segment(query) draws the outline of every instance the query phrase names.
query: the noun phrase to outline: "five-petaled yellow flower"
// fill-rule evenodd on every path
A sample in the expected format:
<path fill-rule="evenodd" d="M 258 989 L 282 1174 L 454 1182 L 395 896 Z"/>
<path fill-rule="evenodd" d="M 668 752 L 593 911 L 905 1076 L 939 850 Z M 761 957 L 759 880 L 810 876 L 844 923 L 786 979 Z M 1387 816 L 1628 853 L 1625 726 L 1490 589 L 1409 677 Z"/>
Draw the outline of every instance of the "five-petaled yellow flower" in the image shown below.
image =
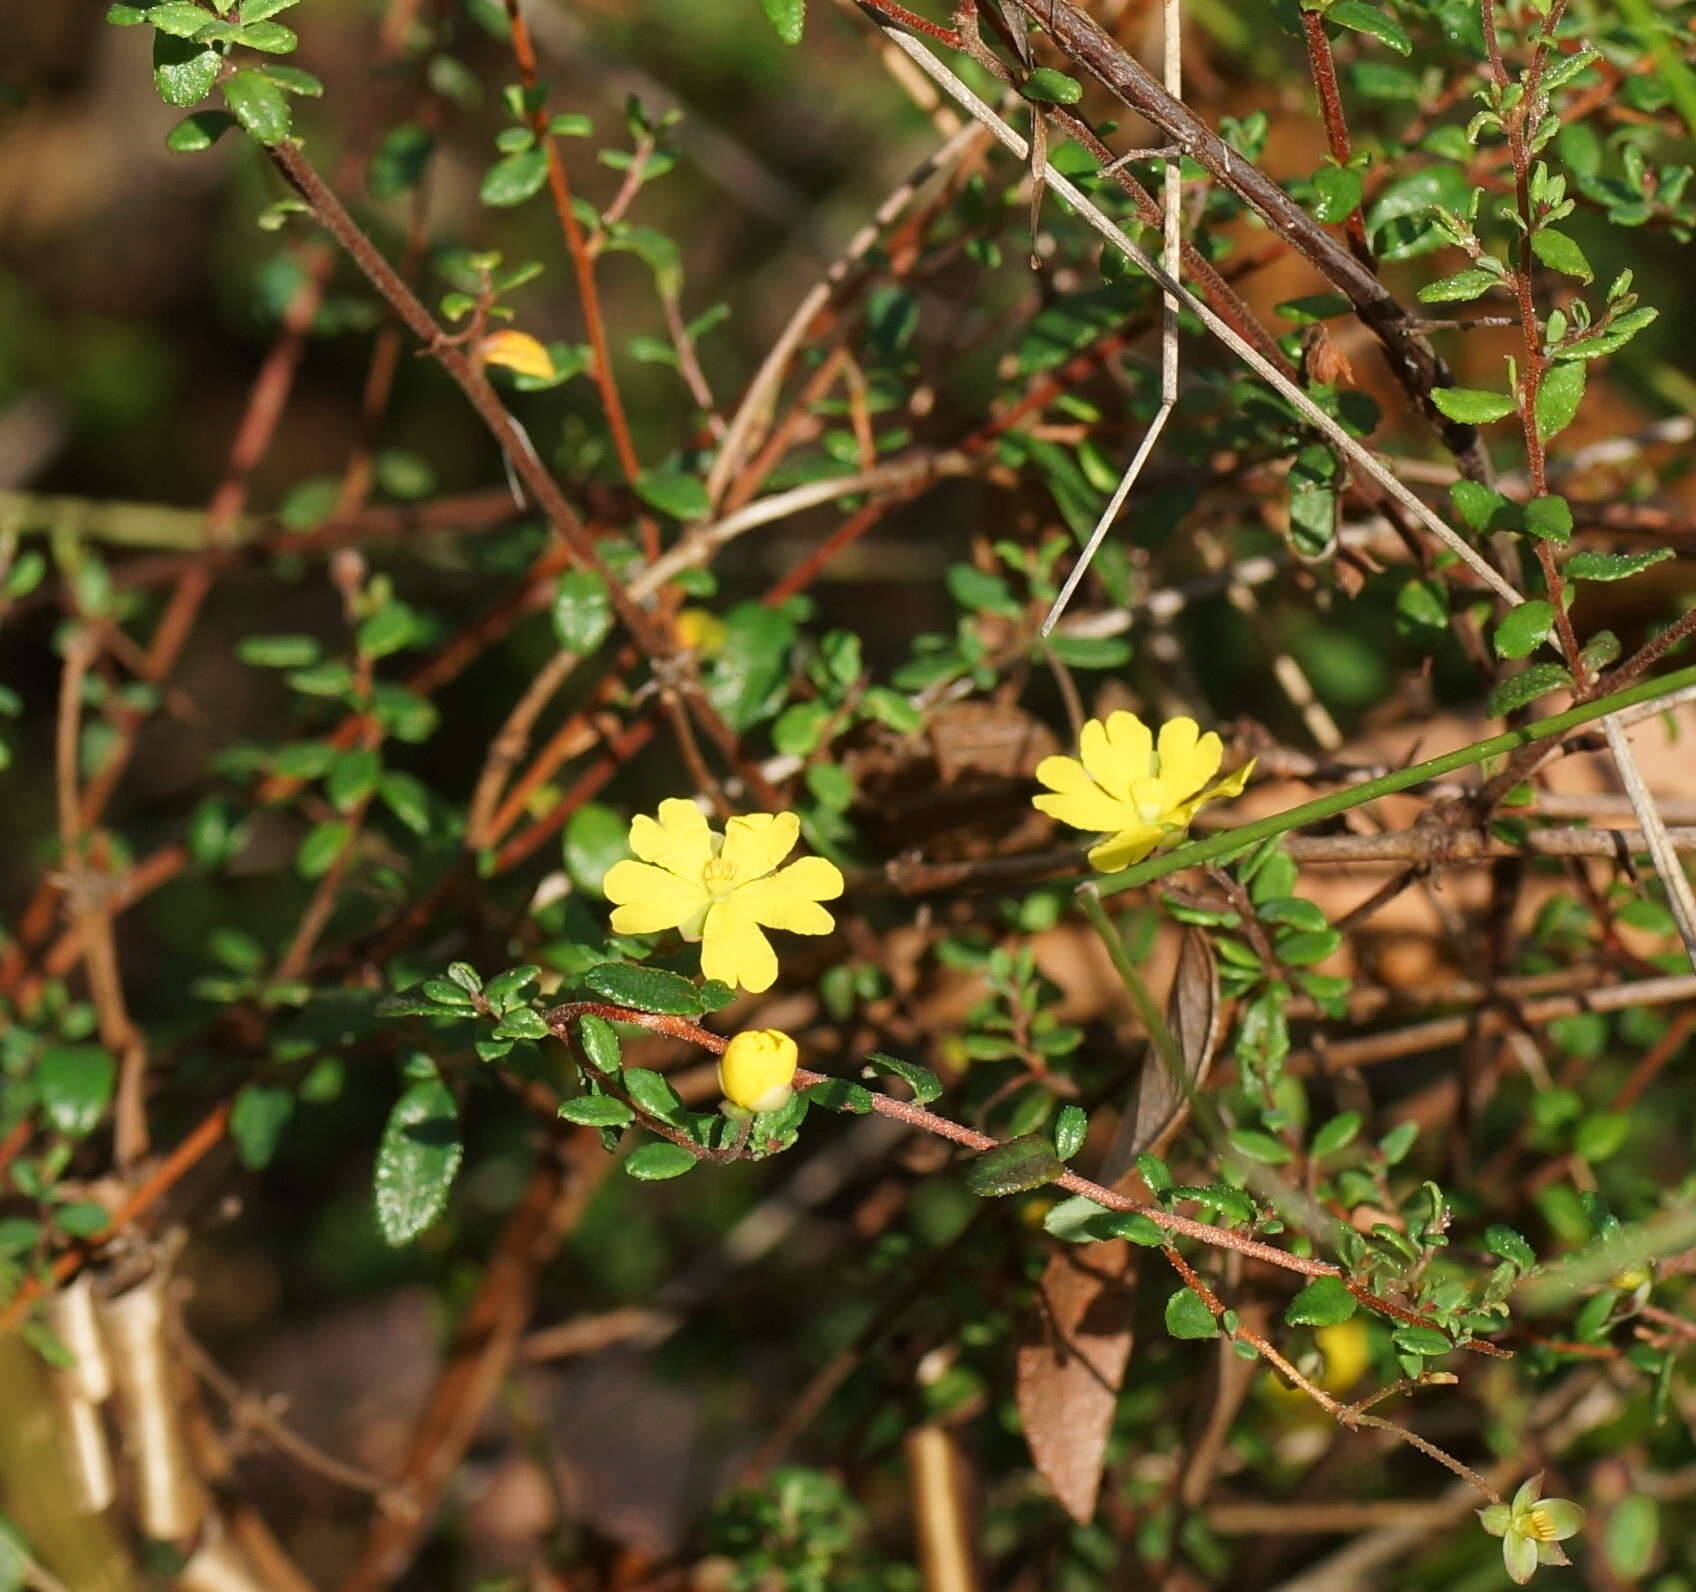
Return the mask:
<path fill-rule="evenodd" d="M 615 906 L 610 925 L 617 934 L 646 934 L 677 928 L 686 940 L 701 942 L 703 975 L 759 994 L 774 984 L 779 964 L 763 929 L 815 935 L 830 933 L 835 921 L 819 902 L 839 898 L 845 885 L 840 869 L 824 858 L 808 856 L 780 868 L 799 837 L 799 819 L 791 812 L 731 817 L 722 837 L 709 828 L 705 815 L 690 801 L 673 798 L 660 803 L 657 821 L 642 814 L 632 820 L 628 841 L 637 859 L 620 861 L 606 873 L 602 889 Z"/>
<path fill-rule="evenodd" d="M 1515 1583 L 1523 1585 L 1531 1579 L 1539 1565 L 1563 1565 L 1571 1562 L 1559 1544 L 1581 1530 L 1585 1513 L 1580 1506 L 1566 1499 L 1540 1499 L 1541 1473 L 1522 1484 L 1510 1504 L 1497 1503 L 1477 1512 L 1487 1533 L 1502 1538 L 1504 1559 L 1508 1574 Z"/>
<path fill-rule="evenodd" d="M 1183 838 L 1196 813 L 1206 803 L 1240 794 L 1254 765 L 1253 761 L 1209 787 L 1222 759 L 1223 746 L 1216 732 L 1201 734 L 1195 720 L 1182 716 L 1162 725 L 1157 742 L 1141 718 L 1119 710 L 1106 719 L 1086 721 L 1080 734 L 1079 759 L 1051 755 L 1038 764 L 1035 777 L 1053 793 L 1034 797 L 1035 808 L 1075 828 L 1109 835 L 1089 851 L 1090 864 L 1102 872 L 1118 871 Z"/>
<path fill-rule="evenodd" d="M 737 1033 L 728 1043 L 718 1063 L 718 1084 L 725 1100 L 746 1111 L 760 1113 L 781 1110 L 792 1098 L 792 1083 L 798 1064 L 798 1046 L 788 1034 L 777 1030 L 750 1030 Z"/>

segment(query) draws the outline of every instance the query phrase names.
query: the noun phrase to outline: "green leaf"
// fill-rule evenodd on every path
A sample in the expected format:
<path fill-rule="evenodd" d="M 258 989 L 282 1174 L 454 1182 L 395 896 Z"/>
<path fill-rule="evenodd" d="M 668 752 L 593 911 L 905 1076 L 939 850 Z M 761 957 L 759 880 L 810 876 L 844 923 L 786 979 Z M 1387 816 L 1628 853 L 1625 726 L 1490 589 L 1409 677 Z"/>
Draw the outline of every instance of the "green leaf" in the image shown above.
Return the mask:
<path fill-rule="evenodd" d="M 1395 19 L 1366 0 L 1337 0 L 1323 12 L 1327 21 L 1375 37 L 1399 54 L 1409 55 L 1413 42 Z"/>
<path fill-rule="evenodd" d="M 356 748 L 337 754 L 325 781 L 326 794 L 339 812 L 348 813 L 374 793 L 381 773 L 380 756 L 374 749 Z"/>
<path fill-rule="evenodd" d="M 762 0 L 762 6 L 765 16 L 780 40 L 787 45 L 797 45 L 802 38 L 805 18 L 805 0 Z"/>
<path fill-rule="evenodd" d="M 282 668 L 297 668 L 313 665 L 320 656 L 319 644 L 313 637 L 302 635 L 249 635 L 237 644 L 237 656 L 242 662 L 259 667 Z"/>
<path fill-rule="evenodd" d="M 324 90 L 323 82 L 312 73 L 291 65 L 275 62 L 266 62 L 257 67 L 262 74 L 287 92 L 307 97 L 322 97 Z"/>
<path fill-rule="evenodd" d="M 1628 1491 L 1614 1504 L 1607 1517 L 1603 1533 L 1603 1550 L 1613 1574 L 1626 1584 L 1636 1584 L 1649 1572 L 1655 1560 L 1660 1532 L 1660 1507 L 1655 1499 L 1642 1492 Z"/>
<path fill-rule="evenodd" d="M 1478 389 L 1437 387 L 1432 389 L 1432 401 L 1439 411 L 1449 418 L 1465 424 L 1484 424 L 1502 419 L 1514 413 L 1514 400 L 1508 394 Z"/>
<path fill-rule="evenodd" d="M 589 801 L 579 808 L 567 823 L 563 839 L 563 854 L 567 872 L 578 889 L 590 895 L 604 897 L 602 882 L 607 872 L 615 863 L 629 856 L 628 825 L 618 813 L 603 804 Z"/>
<path fill-rule="evenodd" d="M 1166 1329 L 1173 1338 L 1185 1340 L 1201 1340 L 1218 1336 L 1218 1323 L 1208 1306 L 1188 1287 L 1180 1287 L 1167 1299 L 1164 1315 Z"/>
<path fill-rule="evenodd" d="M 1046 645 L 1053 656 L 1073 669 L 1114 669 L 1123 667 L 1133 657 L 1130 645 L 1123 637 L 1097 637 L 1056 633 L 1048 638 Z M 911 710 L 915 729 L 921 721 L 916 710 Z"/>
<path fill-rule="evenodd" d="M 706 687 L 709 700 L 735 729 L 741 732 L 780 709 L 787 694 L 789 650 L 795 635 L 795 622 L 786 614 L 755 601 L 740 603 L 723 616 L 726 628 L 723 640 L 710 661 Z"/>
<path fill-rule="evenodd" d="M 244 46 L 264 53 L 275 54 L 287 54 L 298 46 L 298 38 L 291 29 L 279 23 L 262 21 L 251 25 L 243 25 L 237 35 L 237 41 Z"/>
<path fill-rule="evenodd" d="M 1348 1146 L 1357 1137 L 1362 1121 L 1360 1113 L 1353 1111 L 1347 1111 L 1334 1116 L 1321 1126 L 1313 1135 L 1309 1149 L 1310 1156 L 1316 1160 L 1335 1154 Z"/>
<path fill-rule="evenodd" d="M 648 505 L 681 521 L 700 519 L 711 513 L 711 503 L 704 484 L 699 477 L 679 471 L 645 470 L 639 474 L 635 483 L 636 492 Z"/>
<path fill-rule="evenodd" d="M 1021 91 L 1024 97 L 1037 102 L 1075 106 L 1083 96 L 1082 83 L 1053 68 L 1039 68 L 1026 79 Z"/>
<path fill-rule="evenodd" d="M 1363 175 L 1357 168 L 1326 164 L 1314 172 L 1313 181 L 1316 192 L 1314 214 L 1322 223 L 1339 224 L 1358 208 L 1364 191 Z"/>
<path fill-rule="evenodd" d="M 410 1085 L 391 1110 L 378 1152 L 374 1180 L 375 1207 L 379 1228 L 385 1241 L 393 1247 L 407 1243 L 433 1224 L 443 1211 L 463 1156 L 457 1108 L 452 1094 L 439 1078 L 426 1078 Z"/>
<path fill-rule="evenodd" d="M 222 84 L 222 89 L 227 104 L 245 130 L 261 144 L 269 146 L 280 142 L 289 135 L 291 113 L 287 98 L 274 82 L 256 69 L 237 72 Z"/>
<path fill-rule="evenodd" d="M 1535 1253 L 1526 1239 L 1515 1230 L 1502 1224 L 1494 1224 L 1487 1229 L 1484 1235 L 1485 1246 L 1489 1252 L 1516 1265 L 1523 1271 L 1532 1271 L 1536 1265 Z"/>
<path fill-rule="evenodd" d="M 1088 1129 L 1088 1116 L 1082 1108 L 1072 1104 L 1068 1104 L 1062 1107 L 1056 1118 L 1053 1133 L 1055 1151 L 1062 1161 L 1071 1161 L 1082 1148 Z"/>
<path fill-rule="evenodd" d="M 153 5 L 147 11 L 145 21 L 161 32 L 180 39 L 192 39 L 215 21 L 214 17 L 207 11 L 190 0 L 167 0 L 167 3 Z"/>
<path fill-rule="evenodd" d="M 641 1145 L 626 1158 L 623 1164 L 624 1172 L 633 1178 L 644 1181 L 668 1180 L 688 1173 L 698 1164 L 696 1156 L 680 1145 L 663 1141 L 656 1141 Z"/>
<path fill-rule="evenodd" d="M 868 1114 L 875 1110 L 871 1092 L 862 1086 L 841 1078 L 828 1077 L 806 1091 L 809 1099 L 829 1110 L 862 1115 Z"/>
<path fill-rule="evenodd" d="M 1014 1138 L 972 1157 L 964 1164 L 963 1179 L 969 1191 L 981 1198 L 1001 1197 L 1042 1187 L 1062 1175 L 1065 1169 L 1052 1141 L 1039 1131 Z"/>
<path fill-rule="evenodd" d="M 1494 648 L 1498 656 L 1515 659 L 1525 658 L 1545 641 L 1553 628 L 1554 618 L 1552 606 L 1544 599 L 1529 599 L 1509 611 L 1497 627 L 1493 639 Z"/>
<path fill-rule="evenodd" d="M 1580 338 L 1554 351 L 1555 360 L 1588 360 L 1614 352 L 1657 318 L 1659 313 L 1655 308 L 1645 306 L 1615 317 L 1605 328 L 1589 336 Z"/>
<path fill-rule="evenodd" d="M 1486 712 L 1492 716 L 1501 717 L 1516 711 L 1548 693 L 1571 685 L 1571 676 L 1564 666 L 1551 662 L 1542 662 L 1530 666 L 1522 672 L 1498 684 L 1487 697 Z"/>
<path fill-rule="evenodd" d="M 568 651 L 584 655 L 593 652 L 610 631 L 613 621 L 610 599 L 605 584 L 598 574 L 585 568 L 566 571 L 561 577 L 552 608 L 553 627 L 561 646 Z"/>
<path fill-rule="evenodd" d="M 834 710 L 829 702 L 816 700 L 793 704 L 780 715 L 772 726 L 772 742 L 777 751 L 783 755 L 804 758 L 817 747 L 819 739 Z"/>
<path fill-rule="evenodd" d="M 943 1091 L 941 1082 L 933 1072 L 921 1066 L 881 1052 L 870 1052 L 866 1058 L 866 1066 L 875 1071 L 899 1077 L 909 1084 L 918 1104 L 925 1105 L 936 1099 Z"/>
<path fill-rule="evenodd" d="M 70 1138 L 82 1138 L 97 1126 L 112 1095 L 116 1076 L 115 1062 L 103 1047 L 91 1044 L 64 1044 L 48 1046 L 42 1053 L 36 1075 L 36 1085 L 47 1120 L 54 1130 Z"/>
<path fill-rule="evenodd" d="M 1593 272 L 1580 246 L 1568 235 L 1550 227 L 1545 227 L 1532 234 L 1531 243 L 1533 254 L 1545 265 L 1564 274 L 1574 276 L 1585 282 L 1593 281 Z"/>
<path fill-rule="evenodd" d="M 1230 1131 L 1227 1137 L 1230 1144 L 1238 1153 L 1257 1163 L 1275 1165 L 1287 1163 L 1291 1158 L 1292 1153 L 1289 1147 L 1273 1136 L 1258 1130 L 1239 1128 Z"/>
<path fill-rule="evenodd" d="M 300 0 L 241 0 L 240 13 L 241 22 L 245 25 L 264 20 L 294 6 Z"/>
<path fill-rule="evenodd" d="M 53 1225 L 62 1232 L 74 1238 L 89 1239 L 103 1232 L 111 1225 L 111 1214 L 105 1206 L 91 1201 L 78 1201 L 57 1206 L 52 1213 Z"/>
<path fill-rule="evenodd" d="M 528 1006 L 520 1006 L 507 1012 L 491 1032 L 496 1040 L 541 1040 L 549 1037 L 551 1031 L 542 1015 Z"/>
<path fill-rule="evenodd" d="M 512 207 L 524 202 L 541 188 L 547 177 L 547 155 L 542 148 L 532 148 L 511 154 L 494 163 L 486 172 L 480 188 L 480 199 L 486 205 L 497 207 Z"/>
<path fill-rule="evenodd" d="M 362 621 L 356 633 L 355 643 L 360 655 L 369 658 L 382 658 L 406 649 L 417 642 L 420 633 L 419 616 L 404 602 L 391 600 Z"/>
<path fill-rule="evenodd" d="M 624 1102 L 608 1095 L 586 1095 L 561 1103 L 557 1114 L 564 1119 L 580 1125 L 596 1127 L 622 1127 L 635 1119 L 633 1110 Z"/>
<path fill-rule="evenodd" d="M 270 1164 L 294 1109 L 294 1097 L 290 1091 L 277 1085 L 252 1084 L 245 1087 L 237 1094 L 231 1110 L 230 1131 L 242 1164 L 250 1170 L 261 1170 Z"/>
<path fill-rule="evenodd" d="M 400 822 L 417 835 L 424 836 L 431 830 L 429 790 L 420 779 L 403 771 L 391 770 L 383 773 L 377 788 L 379 797 Z"/>
<path fill-rule="evenodd" d="M 1418 298 L 1425 303 L 1465 302 L 1475 300 L 1494 287 L 1502 285 L 1502 279 L 1492 272 L 1479 268 L 1466 268 L 1449 276 L 1427 284 L 1418 291 Z"/>
<path fill-rule="evenodd" d="M 1536 399 L 1534 412 L 1538 432 L 1545 441 L 1557 435 L 1575 418 L 1584 394 L 1586 382 L 1586 366 L 1581 360 L 1555 362 L 1544 374 Z"/>
<path fill-rule="evenodd" d="M 1342 937 L 1340 932 L 1332 927 L 1319 931 L 1299 931 L 1277 935 L 1274 946 L 1278 958 L 1287 965 L 1298 967 L 1311 966 L 1334 954 L 1341 945 Z"/>
<path fill-rule="evenodd" d="M 1631 1133 L 1631 1118 L 1624 1112 L 1595 1112 L 1586 1117 L 1579 1125 L 1574 1140 L 1574 1149 L 1581 1158 L 1594 1163 L 1610 1158 L 1623 1148 Z"/>
<path fill-rule="evenodd" d="M 1561 496 L 1547 495 L 1531 499 L 1524 507 L 1523 523 L 1526 532 L 1541 539 L 1565 546 L 1570 540 L 1573 526 L 1573 520 L 1570 505 Z"/>
<path fill-rule="evenodd" d="M 184 108 L 195 105 L 211 91 L 223 63 L 223 56 L 216 50 L 157 31 L 153 41 L 153 70 L 156 89 L 166 104 Z"/>
<path fill-rule="evenodd" d="M 1425 1357 L 1437 1357 L 1447 1354 L 1454 1346 L 1451 1340 L 1443 1332 L 1431 1327 L 1411 1325 L 1399 1328 L 1391 1336 L 1396 1348 L 1407 1354 Z"/>
<path fill-rule="evenodd" d="M 380 201 L 392 200 L 411 191 L 421 179 L 435 147 L 434 137 L 427 129 L 415 123 L 404 123 L 388 130 L 369 161 L 366 179 L 367 189 L 373 199 Z"/>
<path fill-rule="evenodd" d="M 1568 580 L 1611 582 L 1630 578 L 1645 569 L 1675 555 L 1671 547 L 1661 547 L 1646 552 L 1614 554 L 1590 551 L 1579 552 L 1567 560 L 1563 567 L 1563 573 Z"/>
<path fill-rule="evenodd" d="M 538 979 L 541 969 L 533 964 L 524 964 L 506 970 L 489 980 L 483 992 L 487 1002 L 497 1014 L 506 1014 L 522 1001 L 529 998 L 525 993 L 530 985 Z"/>
<path fill-rule="evenodd" d="M 1473 531 L 1481 533 L 1495 528 L 1497 520 L 1509 506 L 1509 501 L 1504 495 L 1473 481 L 1460 479 L 1450 487 L 1451 498 L 1465 523 Z"/>
<path fill-rule="evenodd" d="M 1357 1301 L 1341 1278 L 1333 1276 L 1318 1277 L 1300 1291 L 1286 1309 L 1284 1319 L 1290 1325 L 1320 1327 L 1336 1325 L 1351 1319 L 1357 1308 Z"/>
<path fill-rule="evenodd" d="M 597 1016 L 586 1014 L 578 1018 L 577 1036 L 583 1052 L 590 1065 L 603 1074 L 616 1075 L 621 1069 L 621 1046 L 617 1031 L 609 1022 Z"/>
<path fill-rule="evenodd" d="M 688 1016 L 701 1012 L 700 997 L 695 985 L 682 977 L 664 970 L 619 963 L 606 963 L 589 968 L 583 975 L 583 982 L 595 993 L 610 1003 L 649 1013 Z"/>
<path fill-rule="evenodd" d="M 207 110 L 193 113 L 177 123 L 166 137 L 166 148 L 175 153 L 196 153 L 213 146 L 223 134 L 236 124 L 235 119 L 225 111 Z"/>
<path fill-rule="evenodd" d="M 1419 1126 L 1416 1122 L 1408 1121 L 1399 1124 L 1383 1136 L 1377 1143 L 1387 1166 L 1397 1166 L 1411 1150 L 1419 1134 Z"/>
<path fill-rule="evenodd" d="M 349 825 L 340 821 L 325 821 L 314 826 L 302 840 L 296 854 L 296 868 L 304 878 L 315 879 L 323 876 L 335 862 L 350 834 Z"/>

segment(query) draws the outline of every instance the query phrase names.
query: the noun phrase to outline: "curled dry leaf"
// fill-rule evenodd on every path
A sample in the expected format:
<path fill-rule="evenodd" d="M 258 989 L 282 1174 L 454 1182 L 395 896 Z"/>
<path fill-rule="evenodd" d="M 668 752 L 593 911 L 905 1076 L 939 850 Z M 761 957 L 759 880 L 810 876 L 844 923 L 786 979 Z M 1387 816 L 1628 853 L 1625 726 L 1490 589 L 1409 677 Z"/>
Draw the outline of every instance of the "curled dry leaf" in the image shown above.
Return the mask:
<path fill-rule="evenodd" d="M 1061 1244 L 1046 1267 L 1031 1314 L 1026 1320 L 1017 1359 L 1017 1399 L 1032 1459 L 1068 1513 L 1082 1524 L 1093 1518 L 1107 1439 L 1132 1344 L 1135 1250 L 1123 1240 L 1110 1240 L 1082 1245 Z M 1218 977 L 1212 949 L 1205 932 L 1190 926 L 1184 932 L 1166 1016 L 1183 1062 L 1184 1076 L 1175 1078 L 1152 1043 L 1116 1136 L 1099 1169 L 1099 1181 L 1121 1192 L 1147 1194 L 1133 1168 L 1137 1154 L 1162 1152 L 1186 1120 L 1191 1096 L 1204 1082 L 1219 1035 Z"/>

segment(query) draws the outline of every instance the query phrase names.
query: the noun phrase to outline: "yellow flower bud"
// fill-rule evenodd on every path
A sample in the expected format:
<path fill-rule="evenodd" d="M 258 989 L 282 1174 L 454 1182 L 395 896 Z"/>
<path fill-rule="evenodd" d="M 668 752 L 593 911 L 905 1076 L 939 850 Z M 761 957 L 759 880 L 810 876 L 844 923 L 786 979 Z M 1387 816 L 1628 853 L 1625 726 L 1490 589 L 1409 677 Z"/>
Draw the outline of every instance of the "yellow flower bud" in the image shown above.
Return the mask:
<path fill-rule="evenodd" d="M 680 611 L 675 618 L 675 629 L 679 643 L 688 650 L 711 655 L 721 649 L 728 636 L 728 627 L 718 616 L 709 610 L 690 606 Z"/>
<path fill-rule="evenodd" d="M 782 1109 L 791 1099 L 793 1078 L 798 1066 L 798 1046 L 790 1036 L 777 1030 L 748 1030 L 731 1037 L 718 1065 L 718 1082 L 725 1100 L 750 1112 L 769 1112 Z"/>

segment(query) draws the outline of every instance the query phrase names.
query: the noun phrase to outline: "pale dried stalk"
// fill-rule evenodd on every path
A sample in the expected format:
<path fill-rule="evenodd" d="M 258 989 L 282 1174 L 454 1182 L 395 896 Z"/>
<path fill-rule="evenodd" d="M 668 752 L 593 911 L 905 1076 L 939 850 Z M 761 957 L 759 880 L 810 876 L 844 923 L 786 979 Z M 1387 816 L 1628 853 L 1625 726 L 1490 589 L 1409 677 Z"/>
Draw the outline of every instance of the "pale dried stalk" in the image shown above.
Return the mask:
<path fill-rule="evenodd" d="M 1668 903 L 1692 966 L 1696 969 L 1696 895 L 1677 853 L 1677 848 L 1636 761 L 1619 716 L 1603 719 L 1603 727 L 1615 762 L 1656 869 L 1665 887 Z"/>
<path fill-rule="evenodd" d="M 1176 405 L 1179 372 L 1178 299 L 1169 291 L 1163 294 L 1161 324 L 1161 403 L 1129 465 L 1042 623 L 1040 634 L 1046 637 L 1053 631 L 1134 485 Z M 1175 150 L 1164 163 L 1162 193 L 1162 266 L 1173 284 L 1181 278 L 1181 154 Z M 1163 81 L 1167 92 L 1177 99 L 1182 93 L 1182 0 L 1163 0 Z M 1043 116 L 1041 107 L 1033 107 L 1032 116 Z"/>

